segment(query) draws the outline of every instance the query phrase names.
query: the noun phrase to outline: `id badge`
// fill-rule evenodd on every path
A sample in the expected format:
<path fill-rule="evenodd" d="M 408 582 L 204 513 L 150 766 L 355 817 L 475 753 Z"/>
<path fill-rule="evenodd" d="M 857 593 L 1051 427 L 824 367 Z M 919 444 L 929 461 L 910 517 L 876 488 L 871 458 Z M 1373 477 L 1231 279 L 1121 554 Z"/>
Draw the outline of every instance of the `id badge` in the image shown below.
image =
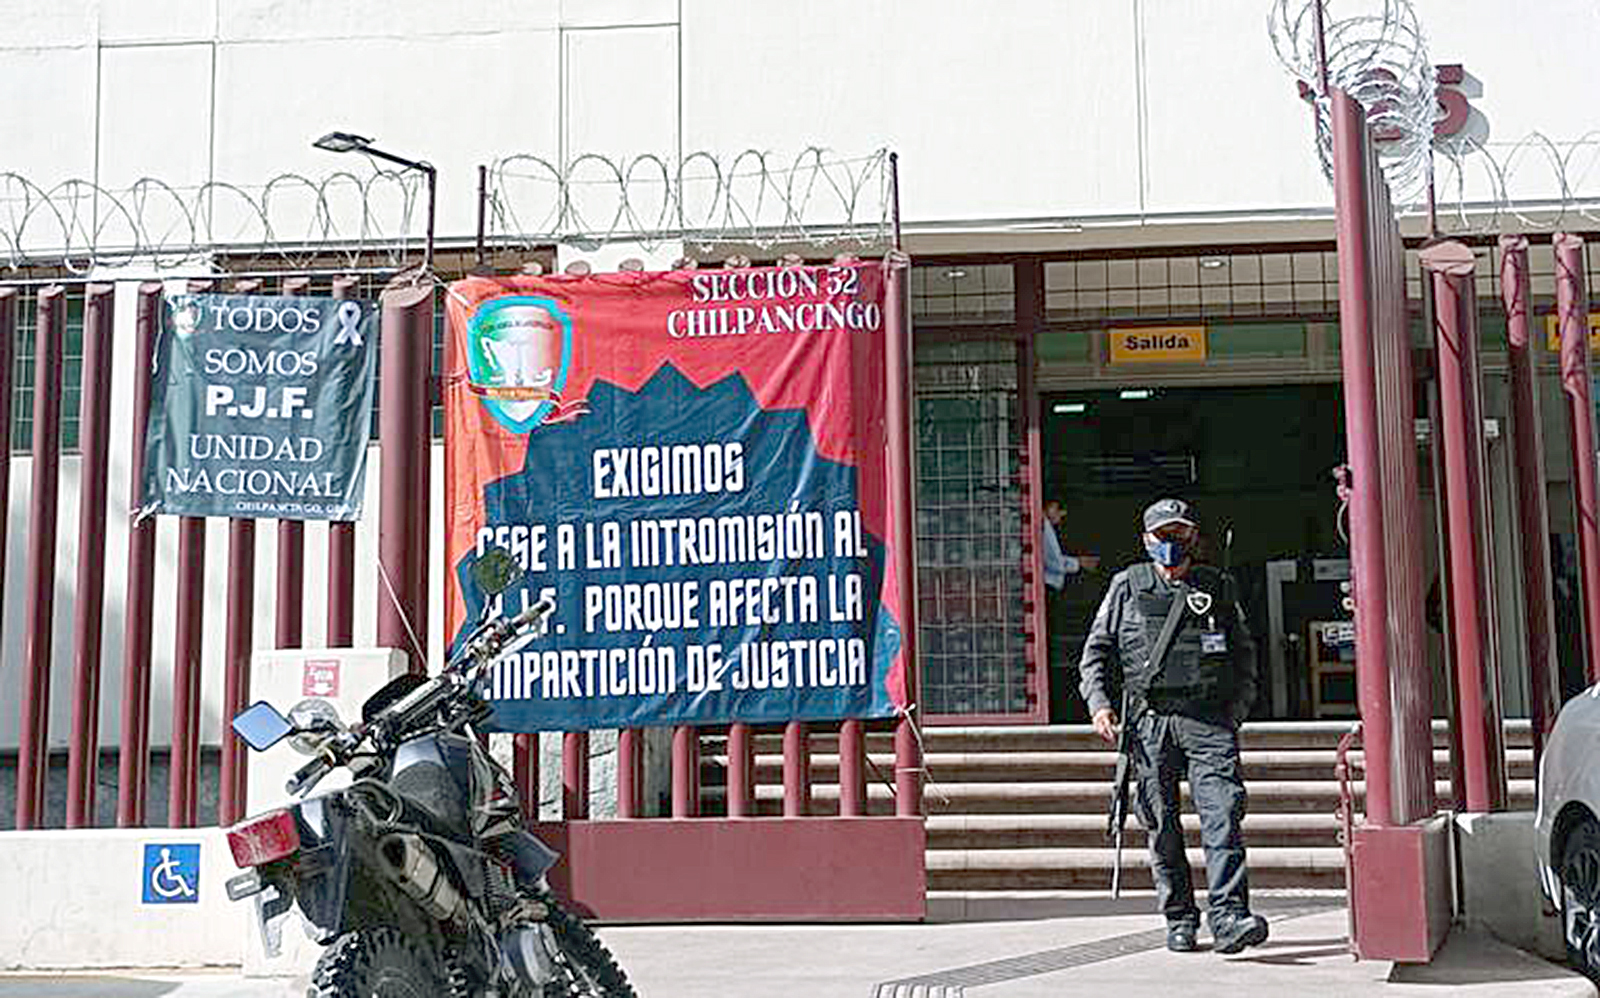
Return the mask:
<path fill-rule="evenodd" d="M 1201 650 L 1203 654 L 1225 654 L 1228 650 L 1226 633 L 1222 631 L 1206 631 L 1201 633 Z"/>

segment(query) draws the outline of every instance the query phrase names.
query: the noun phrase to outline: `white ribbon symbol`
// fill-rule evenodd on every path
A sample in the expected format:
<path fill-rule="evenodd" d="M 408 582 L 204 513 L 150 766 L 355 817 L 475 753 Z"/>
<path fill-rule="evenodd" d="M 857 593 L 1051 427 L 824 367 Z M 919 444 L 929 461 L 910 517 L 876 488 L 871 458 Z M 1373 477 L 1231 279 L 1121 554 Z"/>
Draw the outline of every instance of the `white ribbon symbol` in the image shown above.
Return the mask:
<path fill-rule="evenodd" d="M 336 316 L 340 326 L 333 343 L 334 347 L 347 342 L 359 347 L 363 345 L 359 329 L 362 310 L 358 303 L 351 301 L 346 301 L 340 305 Z"/>

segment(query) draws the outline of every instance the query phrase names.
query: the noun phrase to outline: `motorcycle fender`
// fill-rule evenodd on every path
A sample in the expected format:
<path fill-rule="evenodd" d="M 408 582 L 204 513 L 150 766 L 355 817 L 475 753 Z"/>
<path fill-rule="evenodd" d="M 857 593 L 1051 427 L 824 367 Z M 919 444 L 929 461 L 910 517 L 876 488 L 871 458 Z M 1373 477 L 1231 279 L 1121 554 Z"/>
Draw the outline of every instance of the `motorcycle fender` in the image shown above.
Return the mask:
<path fill-rule="evenodd" d="M 325 944 L 344 930 L 345 904 L 352 872 L 352 820 L 337 793 L 307 799 L 295 810 L 303 845 L 295 866 L 295 894 L 313 940 Z"/>
<path fill-rule="evenodd" d="M 533 834 L 524 829 L 509 834 L 502 840 L 503 848 L 512 855 L 514 864 L 514 876 L 519 885 L 529 888 L 537 887 L 549 869 L 561 858 L 559 853 L 551 849 Z"/>

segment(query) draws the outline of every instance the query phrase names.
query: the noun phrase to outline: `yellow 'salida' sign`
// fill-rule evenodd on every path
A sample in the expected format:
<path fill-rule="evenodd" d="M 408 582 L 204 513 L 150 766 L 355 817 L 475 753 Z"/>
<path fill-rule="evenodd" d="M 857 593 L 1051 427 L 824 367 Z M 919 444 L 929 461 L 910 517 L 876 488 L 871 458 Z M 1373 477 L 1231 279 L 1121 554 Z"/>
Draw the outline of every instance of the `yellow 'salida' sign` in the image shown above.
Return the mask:
<path fill-rule="evenodd" d="M 1207 354 L 1207 328 L 1203 326 L 1153 326 L 1110 330 L 1110 363 L 1186 362 L 1205 361 Z"/>

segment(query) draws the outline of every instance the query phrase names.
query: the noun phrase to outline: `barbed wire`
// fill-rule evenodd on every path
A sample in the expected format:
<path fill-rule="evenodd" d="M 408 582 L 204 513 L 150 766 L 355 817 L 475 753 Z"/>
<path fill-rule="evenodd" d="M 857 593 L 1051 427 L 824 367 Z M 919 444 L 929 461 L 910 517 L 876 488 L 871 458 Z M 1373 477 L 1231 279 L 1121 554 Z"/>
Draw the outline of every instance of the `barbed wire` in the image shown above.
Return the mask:
<path fill-rule="evenodd" d="M 1574 141 L 1556 141 L 1536 131 L 1509 143 L 1492 143 L 1469 137 L 1435 143 L 1435 180 L 1440 230 L 1452 234 L 1490 234 L 1516 230 L 1553 230 L 1600 225 L 1600 192 L 1584 194 L 1600 186 L 1600 131 L 1593 131 Z"/>
<path fill-rule="evenodd" d="M 489 231 L 499 242 L 512 244 L 565 243 L 588 249 L 615 242 L 637 243 L 650 250 L 675 241 L 707 251 L 715 244 L 744 243 L 764 248 L 791 243 L 819 246 L 841 243 L 888 246 L 891 234 L 891 199 L 888 150 L 882 148 L 864 157 L 843 160 L 822 147 L 809 147 L 788 160 L 753 148 L 724 158 L 708 152 L 693 152 L 675 165 L 648 153 L 623 160 L 592 153 L 577 156 L 563 169 L 544 157 L 521 153 L 496 160 L 489 170 Z"/>
<path fill-rule="evenodd" d="M 1373 133 L 1384 138 L 1378 147 L 1380 165 L 1397 205 L 1410 203 L 1424 197 L 1429 183 L 1429 152 L 1438 115 L 1436 75 L 1414 10 L 1408 0 L 1274 0 L 1268 19 L 1268 33 L 1281 64 L 1302 83 L 1316 109 L 1315 146 L 1323 174 L 1333 182 L 1331 105 L 1328 96 L 1321 92 L 1321 66 L 1326 65 L 1327 85 L 1344 90 L 1364 107 Z"/>
<path fill-rule="evenodd" d="M 420 176 L 413 172 L 378 170 L 366 177 L 343 171 L 317 179 L 285 173 L 252 187 L 217 181 L 183 188 L 147 176 L 124 188 L 108 188 L 83 179 L 69 179 L 44 188 L 16 172 L 0 172 L 0 271 L 45 266 L 80 275 L 139 264 L 163 271 L 210 264 L 224 256 L 235 267 L 265 266 L 295 271 L 329 259 L 349 266 L 381 260 L 394 267 L 421 249 L 423 219 Z"/>

